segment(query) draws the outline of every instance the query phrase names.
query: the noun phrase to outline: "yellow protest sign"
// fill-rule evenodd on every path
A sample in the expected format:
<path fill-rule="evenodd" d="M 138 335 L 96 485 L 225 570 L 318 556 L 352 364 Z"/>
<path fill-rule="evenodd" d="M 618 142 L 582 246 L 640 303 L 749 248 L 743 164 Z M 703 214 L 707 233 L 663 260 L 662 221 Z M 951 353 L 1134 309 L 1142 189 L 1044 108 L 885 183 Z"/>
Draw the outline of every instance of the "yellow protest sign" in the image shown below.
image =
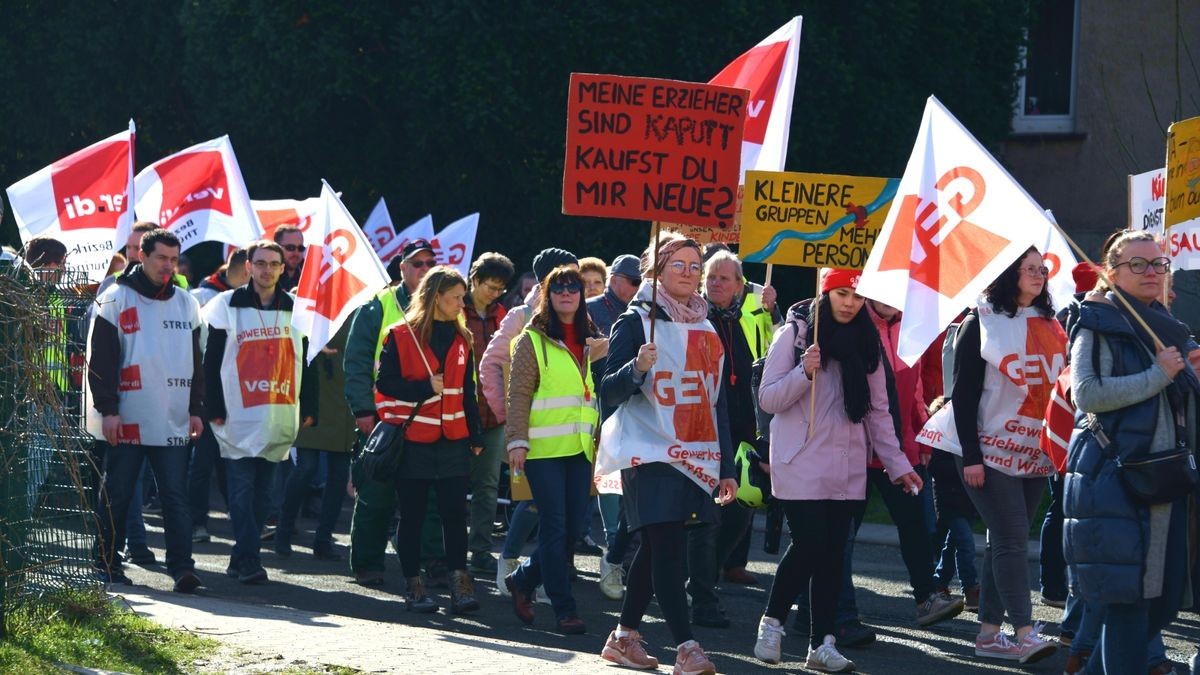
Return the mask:
<path fill-rule="evenodd" d="M 1167 142 L 1165 207 L 1164 220 L 1169 242 L 1169 251 L 1178 269 L 1200 269 L 1200 116 L 1173 123 L 1168 130 Z"/>
<path fill-rule="evenodd" d="M 809 267 L 832 267 L 862 269 L 887 215 L 899 183 L 899 179 L 787 172 L 748 171 L 746 175 L 740 235 L 742 259 L 748 262 L 769 263 Z"/>

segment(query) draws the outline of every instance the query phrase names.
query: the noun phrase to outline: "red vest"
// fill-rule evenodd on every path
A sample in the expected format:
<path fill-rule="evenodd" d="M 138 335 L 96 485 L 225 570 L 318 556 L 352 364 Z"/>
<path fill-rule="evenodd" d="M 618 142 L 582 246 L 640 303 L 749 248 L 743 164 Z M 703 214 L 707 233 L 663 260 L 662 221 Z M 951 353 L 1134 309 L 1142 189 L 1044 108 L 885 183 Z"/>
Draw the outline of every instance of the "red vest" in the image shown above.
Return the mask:
<path fill-rule="evenodd" d="M 453 440 L 467 438 L 469 434 L 465 416 L 463 389 L 469 355 L 469 349 L 461 335 L 456 334 L 447 355 L 445 365 L 438 361 L 429 347 L 422 347 L 425 359 L 435 373 L 444 373 L 444 392 L 424 401 L 404 436 L 407 440 L 431 444 L 442 438 Z M 407 322 L 393 327 L 391 333 L 396 346 L 404 379 L 412 381 L 425 381 L 429 375 Z M 382 421 L 398 425 L 403 424 L 419 401 L 404 401 L 386 396 L 376 390 L 376 411 Z"/>

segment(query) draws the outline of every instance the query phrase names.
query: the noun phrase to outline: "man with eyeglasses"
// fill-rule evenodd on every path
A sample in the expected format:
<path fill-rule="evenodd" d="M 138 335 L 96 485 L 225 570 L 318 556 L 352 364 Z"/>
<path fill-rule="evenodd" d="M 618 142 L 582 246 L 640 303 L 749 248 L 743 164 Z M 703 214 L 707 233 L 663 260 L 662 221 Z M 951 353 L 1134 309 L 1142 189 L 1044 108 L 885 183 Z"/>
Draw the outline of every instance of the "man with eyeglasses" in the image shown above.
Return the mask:
<path fill-rule="evenodd" d="M 375 412 L 375 383 L 380 353 L 389 328 L 401 319 L 422 279 L 437 262 L 431 243 L 424 239 L 414 239 L 404 246 L 399 257 L 401 283 L 383 289 L 373 298 L 357 310 L 352 319 L 343 362 L 345 374 L 344 396 L 354 414 L 357 427 L 365 439 L 378 421 Z M 388 532 L 394 516 L 396 498 L 393 483 L 369 481 L 354 467 L 351 472 L 356 495 L 351 527 L 351 568 L 358 582 L 364 585 L 382 585 Z"/>
<path fill-rule="evenodd" d="M 284 251 L 276 242 L 258 241 L 247 249 L 251 283 L 222 293 L 205 305 L 202 314 L 210 329 L 204 354 L 206 389 L 206 414 L 226 464 L 230 518 L 235 541 L 227 574 L 246 584 L 268 581 L 260 557 L 260 535 L 266 515 L 271 486 L 279 463 L 287 458 L 300 428 L 314 425 L 317 417 L 319 375 L 303 362 L 307 341 L 291 327 L 294 298 L 277 285 L 284 268 Z"/>
<path fill-rule="evenodd" d="M 279 288 L 289 292 L 297 286 L 305 259 L 306 247 L 304 241 L 303 233 L 298 226 L 290 225 L 282 225 L 275 230 L 273 237 L 274 241 L 279 244 L 283 251 L 284 272 L 280 277 L 278 283 Z"/>

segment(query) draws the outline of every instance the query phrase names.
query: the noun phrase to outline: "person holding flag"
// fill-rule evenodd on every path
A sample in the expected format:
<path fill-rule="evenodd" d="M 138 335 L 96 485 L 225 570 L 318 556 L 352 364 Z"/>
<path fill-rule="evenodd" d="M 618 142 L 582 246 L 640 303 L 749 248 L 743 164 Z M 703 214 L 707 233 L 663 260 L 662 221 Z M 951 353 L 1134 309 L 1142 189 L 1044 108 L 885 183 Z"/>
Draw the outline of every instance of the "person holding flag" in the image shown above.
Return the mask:
<path fill-rule="evenodd" d="M 230 518 L 235 541 L 227 574 L 244 583 L 263 583 L 269 579 L 259 556 L 261 532 L 278 463 L 286 459 L 301 426 L 312 426 L 317 418 L 319 378 L 303 361 L 307 342 L 292 326 L 293 297 L 277 286 L 283 270 L 284 250 L 274 241 L 257 241 L 246 250 L 252 282 L 242 287 L 221 293 L 204 307 L 203 315 L 210 328 L 204 356 L 207 417 L 227 467 Z"/>

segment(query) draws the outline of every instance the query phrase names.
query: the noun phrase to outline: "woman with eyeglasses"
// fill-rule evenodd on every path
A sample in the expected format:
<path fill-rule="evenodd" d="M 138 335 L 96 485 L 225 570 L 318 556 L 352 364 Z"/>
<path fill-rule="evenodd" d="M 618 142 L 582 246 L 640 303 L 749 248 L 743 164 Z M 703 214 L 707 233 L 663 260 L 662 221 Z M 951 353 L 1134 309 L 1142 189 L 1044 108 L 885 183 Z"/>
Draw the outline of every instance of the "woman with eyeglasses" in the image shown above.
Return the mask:
<path fill-rule="evenodd" d="M 1007 267 L 985 290 L 979 304 L 963 319 L 956 336 L 952 391 L 947 393 L 949 403 L 931 418 L 919 436 L 921 442 L 954 454 L 968 495 L 989 531 L 980 577 L 979 632 L 974 643 L 976 656 L 1031 663 L 1054 654 L 1056 645 L 1039 637 L 1041 625 L 1033 622 L 1027 557 L 1029 532 L 1053 465 L 1038 446 L 1044 412 L 1060 370 L 1065 366 L 1066 335 L 1054 316 L 1048 285 L 1048 270 L 1040 253 L 1033 246 Z M 1016 632 L 1012 640 L 1001 629 L 1006 617 Z"/>
<path fill-rule="evenodd" d="M 1068 451 L 1064 507 L 1065 522 L 1064 543 L 1074 587 L 1090 612 L 1100 613 L 1103 626 L 1099 645 L 1086 672 L 1131 673 L 1147 670 L 1148 646 L 1154 636 L 1174 619 L 1188 591 L 1188 553 L 1194 546 L 1194 531 L 1188 523 L 1188 498 L 1137 501 L 1121 482 L 1121 463 L 1180 448 L 1195 447 L 1196 403 L 1200 380 L 1186 359 L 1196 347 L 1187 326 L 1176 320 L 1162 303 L 1171 263 L 1151 233 L 1125 230 L 1114 239 L 1103 261 L 1109 292 L 1096 291 L 1085 297 L 1071 335 L 1071 390 L 1077 408 L 1075 428 Z"/>
<path fill-rule="evenodd" d="M 450 611 L 456 614 L 479 609 L 472 578 L 467 574 L 467 498 L 472 455 L 479 455 L 483 446 L 480 415 L 475 390 L 475 362 L 471 354 L 472 336 L 460 319 L 468 284 L 454 267 L 440 266 L 432 268 L 421 280 L 404 319 L 389 329 L 380 355 L 375 407 L 382 423 L 401 425 L 411 420 L 405 434 L 405 444 L 395 484 L 400 516 L 397 547 L 408 590 L 405 600 L 407 611 L 424 613 L 437 612 L 438 606 L 427 594 L 420 575 L 421 537 L 430 489 L 434 490 L 450 576 Z"/>
<path fill-rule="evenodd" d="M 583 280 L 579 271 L 569 267 L 557 267 L 546 277 L 539 302 L 528 326 L 515 342 L 508 394 L 506 435 L 509 464 L 513 471 L 525 473 L 541 519 L 536 551 L 505 580 L 519 620 L 529 625 L 534 619 L 532 598 L 536 587 L 543 584 L 557 617 L 557 631 L 566 634 L 581 634 L 586 631 L 570 588 L 571 547 L 581 535 L 590 512 L 589 507 L 594 441 L 599 415 L 589 358 L 606 349 L 608 340 L 600 340 L 583 301 Z"/>
<path fill-rule="evenodd" d="M 715 667 L 692 636 L 685 586 L 686 525 L 720 523 L 720 507 L 733 501 L 736 490 L 726 402 L 728 386 L 721 374 L 725 356 L 719 336 L 708 319 L 708 304 L 698 292 L 702 275 L 700 245 L 674 232 L 663 232 L 658 239 L 657 259 L 652 245 L 643 253 L 641 267 L 645 279 L 626 312 L 614 323 L 601 394 L 606 406 L 616 406 L 616 411 L 604 421 L 597 461 L 596 475 L 620 477 L 622 503 L 630 532 L 641 532 L 641 544 L 630 567 L 620 619 L 601 652 L 604 659 L 630 668 L 653 669 L 659 662 L 645 652 L 638 629 L 652 596 L 656 598 L 677 647 L 675 673 L 715 673 Z M 651 308 L 657 283 L 656 307 Z"/>

